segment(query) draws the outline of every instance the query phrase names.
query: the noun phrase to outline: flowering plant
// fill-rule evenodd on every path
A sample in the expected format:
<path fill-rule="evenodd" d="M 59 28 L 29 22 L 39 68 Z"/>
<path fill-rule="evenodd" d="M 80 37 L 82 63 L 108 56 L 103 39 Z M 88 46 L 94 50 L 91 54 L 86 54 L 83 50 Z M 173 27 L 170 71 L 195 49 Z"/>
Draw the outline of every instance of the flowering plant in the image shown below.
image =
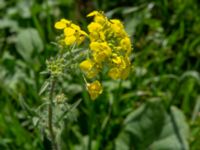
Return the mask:
<path fill-rule="evenodd" d="M 58 128 L 63 125 L 60 122 L 65 115 L 67 114 L 65 109 L 63 109 L 67 104 L 67 112 L 69 112 L 77 106 L 81 102 L 78 101 L 70 107 L 68 103 L 64 94 L 59 92 L 57 95 L 55 88 L 58 83 L 59 78 L 62 78 L 66 73 L 75 72 L 79 69 L 81 73 L 84 80 L 85 86 L 92 100 L 97 99 L 99 95 L 103 93 L 103 87 L 100 78 L 101 75 L 104 74 L 111 78 L 115 80 L 120 79 L 125 79 L 128 77 L 131 67 L 131 65 L 129 57 L 131 53 L 132 49 L 131 42 L 129 37 L 127 33 L 125 32 L 124 27 L 121 21 L 117 19 L 108 19 L 103 12 L 99 11 L 93 11 L 86 16 L 91 17 L 94 19 L 88 26 L 89 35 L 79 27 L 79 26 L 68 20 L 62 19 L 55 23 L 54 27 L 58 30 L 62 32 L 57 38 L 56 44 L 58 48 L 57 56 L 52 57 L 46 61 L 47 67 L 47 71 L 50 76 L 47 83 L 42 89 L 42 94 L 48 86 L 50 90 L 48 94 L 49 95 L 48 112 L 47 110 L 48 119 L 44 118 L 45 122 L 48 122 L 48 129 L 47 133 L 49 136 L 52 146 L 55 150 L 59 149 L 58 142 L 59 144 L 59 137 L 56 131 L 56 127 Z M 87 37 L 90 41 L 88 50 L 84 50 L 80 48 L 82 44 Z M 54 111 L 58 108 L 56 107 L 62 108 L 59 113 L 56 114 L 56 119 Z"/>

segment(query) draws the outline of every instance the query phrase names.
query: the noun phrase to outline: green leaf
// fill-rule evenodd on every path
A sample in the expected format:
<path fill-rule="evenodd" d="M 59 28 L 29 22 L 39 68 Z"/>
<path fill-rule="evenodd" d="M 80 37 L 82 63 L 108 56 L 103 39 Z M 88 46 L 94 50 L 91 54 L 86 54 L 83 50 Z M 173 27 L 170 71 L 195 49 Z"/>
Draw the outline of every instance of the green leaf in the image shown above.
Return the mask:
<path fill-rule="evenodd" d="M 191 78 L 191 77 L 195 79 L 196 79 L 197 82 L 200 86 L 200 76 L 198 72 L 194 70 L 189 70 L 185 72 L 184 72 L 180 78 L 180 81 L 182 81 L 187 78 Z"/>
<path fill-rule="evenodd" d="M 118 150 L 129 150 L 130 137 L 129 134 L 128 134 L 125 132 L 121 132 L 118 137 L 116 141 L 115 142 L 115 149 Z"/>
<path fill-rule="evenodd" d="M 46 89 L 47 89 L 49 85 L 49 81 L 47 81 L 49 80 L 45 81 L 40 90 L 39 95 L 42 95 Z"/>
<path fill-rule="evenodd" d="M 17 21 L 6 18 L 2 18 L 4 19 L 0 19 L 0 29 L 10 28 L 13 33 L 15 30 L 15 32 L 19 30 L 18 22 Z"/>
<path fill-rule="evenodd" d="M 188 141 L 189 135 L 189 128 L 185 120 L 184 114 L 177 108 L 175 107 L 171 107 L 171 113 L 173 114 L 175 123 L 177 127 L 178 128 L 174 128 L 174 124 L 172 120 L 170 115 L 166 115 L 165 119 L 165 123 L 163 127 L 162 131 L 157 141 L 153 141 L 155 142 L 150 146 L 152 150 L 153 149 L 160 150 L 166 149 L 173 150 L 189 150 L 189 145 L 187 139 Z M 178 133 L 180 134 L 180 137 L 178 137 L 179 135 L 177 135 Z M 180 138 L 182 139 L 177 139 Z"/>
<path fill-rule="evenodd" d="M 57 119 L 56 123 L 58 123 L 70 112 L 71 112 L 77 108 L 80 103 L 81 103 L 82 99 L 80 99 L 74 103 L 70 108 L 63 112 L 61 116 Z"/>
<path fill-rule="evenodd" d="M 171 112 L 170 114 L 166 112 L 164 107 L 161 101 L 157 100 L 153 100 L 148 102 L 133 112 L 128 115 L 124 122 L 124 128 L 121 132 L 117 138 L 115 142 L 116 148 L 117 148 L 119 144 L 122 150 L 128 150 L 131 148 L 143 150 L 147 149 L 158 150 L 180 150 L 185 149 L 185 150 L 189 149 L 187 140 L 188 136 L 189 129 L 187 124 L 185 121 L 185 117 L 181 111 L 174 107 L 171 108 Z M 171 115 L 173 115 L 173 120 Z"/>
<path fill-rule="evenodd" d="M 37 31 L 38 30 L 36 30 L 32 28 L 28 28 L 28 29 L 21 30 L 17 36 L 17 40 L 16 47 L 18 52 L 26 61 L 30 61 L 31 58 L 34 51 L 41 52 L 43 49 L 43 45 L 42 40 L 39 35 Z"/>

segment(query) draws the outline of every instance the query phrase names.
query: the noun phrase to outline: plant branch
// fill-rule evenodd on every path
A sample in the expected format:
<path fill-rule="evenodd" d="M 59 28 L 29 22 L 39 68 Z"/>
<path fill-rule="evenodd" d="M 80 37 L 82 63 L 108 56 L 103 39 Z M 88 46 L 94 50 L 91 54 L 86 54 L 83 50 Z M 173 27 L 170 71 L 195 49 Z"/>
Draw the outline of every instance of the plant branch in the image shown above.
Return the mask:
<path fill-rule="evenodd" d="M 52 147 L 53 150 L 58 150 L 57 145 L 55 139 L 55 135 L 53 129 L 53 125 L 52 121 L 53 115 L 53 96 L 55 84 L 55 80 L 53 77 L 51 84 L 49 97 L 50 103 L 48 109 L 48 126 L 50 134 L 51 139 Z"/>

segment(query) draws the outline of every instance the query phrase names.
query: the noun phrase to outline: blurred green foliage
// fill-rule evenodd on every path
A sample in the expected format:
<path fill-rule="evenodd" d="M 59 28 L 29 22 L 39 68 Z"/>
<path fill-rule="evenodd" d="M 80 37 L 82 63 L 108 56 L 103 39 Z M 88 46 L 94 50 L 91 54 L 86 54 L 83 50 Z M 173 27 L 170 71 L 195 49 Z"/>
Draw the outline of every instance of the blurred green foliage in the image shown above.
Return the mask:
<path fill-rule="evenodd" d="M 105 88 L 104 93 L 94 102 L 88 101 L 88 96 L 86 91 L 80 86 L 81 78 L 77 74 L 73 73 L 66 75 L 66 81 L 60 81 L 59 85 L 65 89 L 64 92 L 72 103 L 82 97 L 83 100 L 78 107 L 77 118 L 77 122 L 65 121 L 65 127 L 62 133 L 63 142 L 61 144 L 62 149 L 87 149 L 89 143 L 93 150 L 100 149 L 105 150 L 116 149 L 123 150 L 134 149 L 138 150 L 149 149 L 161 150 L 166 149 L 174 150 L 185 149 L 198 150 L 200 146 L 200 104 L 199 100 L 200 86 L 200 10 L 200 2 L 196 0 L 157 0 L 153 1 L 141 0 L 130 1 L 126 0 L 112 0 L 114 1 L 98 0 L 60 0 L 56 1 L 50 0 L 0 0 L 0 149 L 4 150 L 13 150 L 22 149 L 26 150 L 37 149 L 49 149 L 44 145 L 48 145 L 48 140 L 43 138 L 42 134 L 43 132 L 34 127 L 34 120 L 32 111 L 45 101 L 38 95 L 44 79 L 48 77 L 39 73 L 45 70 L 45 60 L 56 53 L 55 47 L 51 42 L 55 40 L 56 33 L 53 27 L 54 22 L 64 17 L 78 23 L 85 29 L 88 22 L 86 14 L 93 10 L 103 10 L 108 17 L 117 18 L 121 19 L 124 23 L 127 31 L 132 39 L 134 50 L 132 56 L 133 70 L 128 80 L 122 82 L 105 80 L 104 84 Z M 96 113 L 91 114 L 92 111 Z"/>

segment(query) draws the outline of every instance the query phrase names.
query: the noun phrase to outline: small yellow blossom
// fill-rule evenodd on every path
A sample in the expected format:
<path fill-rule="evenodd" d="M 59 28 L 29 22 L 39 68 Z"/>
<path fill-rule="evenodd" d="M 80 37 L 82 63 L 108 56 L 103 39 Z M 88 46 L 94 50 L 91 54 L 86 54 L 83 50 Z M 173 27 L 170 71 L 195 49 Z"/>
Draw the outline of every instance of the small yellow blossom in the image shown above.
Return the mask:
<path fill-rule="evenodd" d="M 105 24 L 107 20 L 103 15 L 97 15 L 97 17 L 96 15 L 94 19 L 95 21 L 96 22 L 102 25 L 106 25 Z"/>
<path fill-rule="evenodd" d="M 126 79 L 128 76 L 130 72 L 131 68 L 132 67 L 128 66 L 126 68 L 122 70 L 121 74 L 121 78 L 124 79 Z"/>
<path fill-rule="evenodd" d="M 86 16 L 88 17 L 90 17 L 98 15 L 101 13 L 98 11 L 93 11 Z"/>
<path fill-rule="evenodd" d="M 98 69 L 99 66 L 92 61 L 93 60 L 88 59 L 86 60 L 85 60 L 82 62 L 81 62 L 79 66 L 80 66 L 81 70 L 85 73 L 88 78 L 92 78 L 96 76 L 99 72 L 99 67 Z"/>
<path fill-rule="evenodd" d="M 56 22 L 54 27 L 57 29 L 64 29 L 66 26 L 66 24 L 60 21 L 58 22 Z"/>
<path fill-rule="evenodd" d="M 66 19 L 62 18 L 60 21 L 68 25 L 69 24 L 72 22 Z"/>
<path fill-rule="evenodd" d="M 120 64 L 122 61 L 121 57 L 117 56 L 117 54 L 114 54 L 112 55 L 113 59 L 112 57 L 112 62 L 116 64 Z"/>
<path fill-rule="evenodd" d="M 75 31 L 73 28 L 67 27 L 64 29 L 64 32 L 65 36 L 70 36 L 74 35 Z"/>
<path fill-rule="evenodd" d="M 84 60 L 84 61 L 79 64 L 81 65 L 79 65 L 82 70 L 86 72 L 92 69 L 92 68 L 94 64 L 90 59 L 86 59 L 88 60 Z"/>
<path fill-rule="evenodd" d="M 111 54 L 111 50 L 112 51 L 108 44 L 105 42 L 91 42 L 90 45 L 90 49 L 95 52 L 103 51 L 107 51 L 110 55 Z"/>
<path fill-rule="evenodd" d="M 124 38 L 120 41 L 120 45 L 123 50 L 127 52 L 127 54 L 130 54 L 131 50 L 132 50 L 130 38 L 126 37 Z"/>
<path fill-rule="evenodd" d="M 116 25 L 121 29 L 125 28 L 124 27 L 121 21 L 117 19 L 111 19 L 110 22 L 113 22 L 111 23 Z"/>
<path fill-rule="evenodd" d="M 96 41 L 100 39 L 99 33 L 97 32 L 91 32 L 89 36 L 91 42 Z"/>
<path fill-rule="evenodd" d="M 84 36 L 88 36 L 88 35 L 85 31 L 81 30 L 79 31 L 80 35 Z"/>
<path fill-rule="evenodd" d="M 112 50 L 111 49 L 106 42 L 93 42 L 90 44 L 90 48 L 93 52 L 93 54 L 94 60 L 98 63 L 100 63 L 104 61 L 112 54 Z"/>
<path fill-rule="evenodd" d="M 106 59 L 108 54 L 104 51 L 99 51 L 101 52 L 95 53 L 93 55 L 95 62 L 101 64 L 104 60 L 105 62 L 105 58 Z"/>
<path fill-rule="evenodd" d="M 72 28 L 78 31 L 80 31 L 81 30 L 79 26 L 75 24 L 72 23 L 71 26 Z"/>
<path fill-rule="evenodd" d="M 102 29 L 102 25 L 98 23 L 94 22 L 93 22 L 89 24 L 88 27 L 89 32 L 97 32 L 101 30 Z"/>
<path fill-rule="evenodd" d="M 95 100 L 102 92 L 103 91 L 101 83 L 97 80 L 91 83 L 87 84 L 87 88 L 89 93 L 92 100 Z"/>
<path fill-rule="evenodd" d="M 65 39 L 64 40 L 66 45 L 71 45 L 75 43 L 76 42 L 76 38 L 73 34 L 72 36 L 65 37 Z"/>
<path fill-rule="evenodd" d="M 70 25 L 70 21 L 65 19 L 61 19 L 61 20 L 55 23 L 54 27 L 57 29 L 62 29 L 66 28 L 69 23 Z"/>
<path fill-rule="evenodd" d="M 86 73 L 87 78 L 91 79 L 97 76 L 99 72 L 99 69 L 97 67 L 93 67 L 92 69 L 87 72 Z"/>
<path fill-rule="evenodd" d="M 119 69 L 115 67 L 116 68 L 111 68 L 108 73 L 108 76 L 115 80 L 120 78 L 121 77 L 121 73 Z"/>

